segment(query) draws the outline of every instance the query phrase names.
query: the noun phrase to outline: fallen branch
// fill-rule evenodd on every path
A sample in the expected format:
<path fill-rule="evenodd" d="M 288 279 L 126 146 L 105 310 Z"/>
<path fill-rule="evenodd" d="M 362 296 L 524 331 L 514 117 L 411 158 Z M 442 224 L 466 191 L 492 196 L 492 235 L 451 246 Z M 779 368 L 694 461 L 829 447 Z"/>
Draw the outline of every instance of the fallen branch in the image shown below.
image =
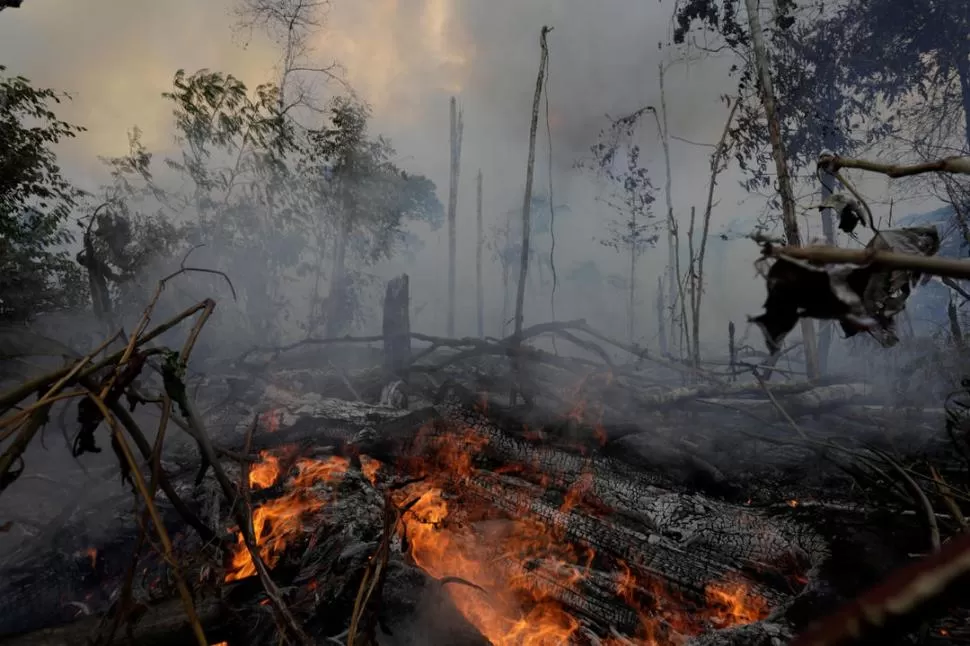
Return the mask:
<path fill-rule="evenodd" d="M 850 264 L 871 266 L 877 269 L 913 271 L 931 275 L 960 279 L 970 279 L 970 261 L 964 260 L 886 251 L 873 251 L 861 249 L 851 249 L 818 245 L 800 247 L 765 245 L 765 256 L 780 258 L 785 257 L 820 264 Z"/>
<path fill-rule="evenodd" d="M 829 153 L 824 153 L 819 156 L 817 163 L 820 168 L 832 174 L 836 173 L 843 168 L 864 170 L 885 175 L 891 178 L 898 178 L 934 172 L 939 172 L 957 174 L 970 174 L 970 157 L 960 156 L 952 156 L 933 161 L 910 165 L 888 164 L 859 159 L 847 158 Z"/>

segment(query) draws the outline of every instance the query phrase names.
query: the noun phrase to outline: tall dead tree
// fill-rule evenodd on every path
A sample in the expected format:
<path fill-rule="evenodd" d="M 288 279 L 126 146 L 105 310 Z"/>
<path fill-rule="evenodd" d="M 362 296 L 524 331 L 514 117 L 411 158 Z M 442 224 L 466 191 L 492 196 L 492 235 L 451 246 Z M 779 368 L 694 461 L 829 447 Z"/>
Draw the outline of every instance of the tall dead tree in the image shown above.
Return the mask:
<path fill-rule="evenodd" d="M 660 114 L 656 115 L 660 126 L 660 136 L 664 154 L 666 175 L 665 193 L 667 210 L 667 231 L 668 253 L 667 282 L 667 305 L 670 309 L 671 319 L 671 329 L 675 328 L 676 307 L 678 290 L 677 285 L 677 277 L 680 269 L 675 264 L 677 237 L 677 224 L 674 214 L 672 199 L 672 177 L 670 157 L 669 136 L 667 126 L 667 118 L 664 77 L 665 71 L 665 65 L 662 61 L 659 65 L 660 103 Z M 668 351 L 665 335 L 661 335 L 661 352 L 665 355 Z"/>
<path fill-rule="evenodd" d="M 456 97 L 450 97 L 450 181 L 448 211 L 447 215 L 448 221 L 449 262 L 447 335 L 452 338 L 455 333 L 456 282 L 456 218 L 458 198 L 458 188 L 463 127 L 462 112 L 457 105 Z"/>
<path fill-rule="evenodd" d="M 482 206 L 483 196 L 483 178 L 482 171 L 479 169 L 477 177 L 476 206 L 477 239 L 476 252 L 476 279 L 477 313 L 477 331 L 480 338 L 484 338 L 484 298 L 483 277 L 482 273 L 483 267 L 483 247 L 484 243 L 483 222 L 483 210 Z"/>
<path fill-rule="evenodd" d="M 820 373 L 825 374 L 827 370 L 828 358 L 833 339 L 834 322 L 829 321 L 820 322 L 820 327 L 818 347 L 818 364 Z M 828 245 L 832 246 L 836 245 L 834 220 L 835 214 L 832 208 L 821 209 L 821 215 L 823 235 Z M 823 169 L 819 169 L 819 176 L 821 180 L 821 203 L 825 203 L 835 190 L 835 177 Z"/>
<path fill-rule="evenodd" d="M 762 27 L 759 15 L 759 0 L 745 0 L 748 17 L 750 34 L 755 65 L 759 81 L 761 98 L 768 124 L 770 141 L 776 168 L 778 187 L 782 203 L 782 215 L 785 234 L 788 246 L 799 246 L 801 243 L 796 214 L 794 193 L 781 134 L 780 122 L 776 110 L 775 99 Z M 805 352 L 807 373 L 810 379 L 815 379 L 818 375 L 817 354 L 815 329 L 811 319 L 801 319 L 801 326 Z"/>
<path fill-rule="evenodd" d="M 522 212 L 522 240 L 519 277 L 516 297 L 514 327 L 514 340 L 512 348 L 514 371 L 517 377 L 521 375 L 518 353 L 523 324 L 524 300 L 530 252 L 531 215 L 530 211 L 534 176 L 535 154 L 536 140 L 541 98 L 548 61 L 547 34 L 553 29 L 543 25 L 540 34 L 540 62 L 535 91 L 531 119 L 525 189 Z M 510 403 L 514 404 L 517 398 L 518 388 L 514 385 L 510 394 Z"/>

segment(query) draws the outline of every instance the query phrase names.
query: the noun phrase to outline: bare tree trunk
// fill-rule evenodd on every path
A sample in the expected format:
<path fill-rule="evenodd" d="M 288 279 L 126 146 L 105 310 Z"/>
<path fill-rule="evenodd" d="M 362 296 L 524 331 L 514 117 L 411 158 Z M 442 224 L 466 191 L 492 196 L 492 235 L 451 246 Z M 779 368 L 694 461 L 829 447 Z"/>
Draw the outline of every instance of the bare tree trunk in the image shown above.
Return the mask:
<path fill-rule="evenodd" d="M 679 267 L 675 264 L 676 248 L 676 229 L 677 225 L 674 219 L 674 211 L 672 201 L 672 178 L 667 120 L 664 77 L 665 73 L 664 64 L 660 62 L 659 69 L 659 77 L 661 108 L 659 118 L 661 129 L 660 135 L 664 154 L 666 177 L 665 193 L 667 210 L 667 234 L 668 250 L 667 301 L 670 308 L 671 329 L 673 329 L 676 317 L 675 308 L 677 301 Z"/>
<path fill-rule="evenodd" d="M 506 220 L 501 258 L 503 274 L 502 278 L 503 284 L 503 300 L 502 317 L 500 326 L 501 336 L 506 336 L 507 327 L 510 320 L 509 314 L 510 288 L 510 263 L 507 257 L 511 242 L 511 222 L 512 214 L 511 211 L 506 214 Z"/>
<path fill-rule="evenodd" d="M 455 97 L 451 97 L 450 104 L 450 181 L 448 211 L 448 234 L 449 256 L 447 336 L 453 337 L 455 333 L 456 282 L 456 218 L 458 198 L 458 186 L 460 171 L 460 161 L 463 127 L 462 114 Z"/>
<path fill-rule="evenodd" d="M 514 329 L 515 340 L 512 349 L 515 374 L 519 374 L 520 362 L 517 355 L 523 324 L 524 299 L 530 254 L 531 215 L 530 211 L 534 176 L 535 150 L 540 103 L 548 57 L 547 35 L 551 28 L 543 25 L 540 34 L 540 63 L 537 79 L 531 119 L 525 189 L 522 212 L 522 242 L 519 277 L 516 297 Z M 519 388 L 514 385 L 510 397 L 510 403 L 515 404 Z"/>
<path fill-rule="evenodd" d="M 631 344 L 635 343 L 635 303 L 636 281 L 636 267 L 638 252 L 638 240 L 635 236 L 631 242 L 630 259 L 630 267 L 629 284 L 627 321 L 628 325 L 628 339 Z M 631 215 L 631 232 L 637 232 L 637 224 L 635 210 Z"/>
<path fill-rule="evenodd" d="M 477 178 L 476 213 L 477 231 L 476 264 L 477 328 L 478 335 L 480 338 L 484 337 L 484 295 L 482 269 L 484 237 L 483 239 L 483 210 L 482 206 L 483 192 L 483 176 L 480 169 Z"/>
<path fill-rule="evenodd" d="M 661 356 L 665 356 L 668 352 L 668 344 L 666 330 L 666 316 L 667 314 L 664 299 L 664 282 L 663 277 L 658 277 L 657 285 L 656 309 L 658 325 L 658 333 Z M 669 271 L 673 271 L 673 258 L 669 262 Z"/>
<path fill-rule="evenodd" d="M 957 56 L 957 68 L 961 91 L 962 105 L 964 113 L 965 135 L 964 142 L 966 146 L 966 152 L 970 154 L 970 58 L 965 54 Z"/>
<path fill-rule="evenodd" d="M 767 54 L 758 10 L 759 0 L 745 0 L 755 63 L 760 84 L 761 96 L 767 119 L 783 212 L 783 223 L 788 246 L 797 246 L 801 244 L 796 214 L 794 193 L 788 168 L 775 101 Z M 808 377 L 813 380 L 818 377 L 816 339 L 814 325 L 810 319 L 801 319 L 801 325 L 805 352 Z"/>
<path fill-rule="evenodd" d="M 726 143 L 737 108 L 740 102 L 740 97 L 732 106 L 721 136 L 711 160 L 711 175 L 708 190 L 707 201 L 703 218 L 703 227 L 697 255 L 697 263 L 696 288 L 692 290 L 692 322 L 693 350 L 692 361 L 695 369 L 700 369 L 700 355 L 699 336 L 701 304 L 703 295 L 704 265 L 713 206 L 713 200 L 717 175 L 719 174 L 722 161 L 727 150 Z"/>
<path fill-rule="evenodd" d="M 826 374 L 828 366 L 828 358 L 833 339 L 834 325 L 832 321 L 819 321 L 820 327 L 818 349 L 818 368 L 820 374 Z M 836 242 L 834 226 L 834 211 L 830 207 L 821 211 L 823 235 L 828 245 L 835 246 Z M 834 192 L 835 178 L 822 168 L 820 172 L 821 180 L 821 194 L 822 204 Z M 829 116 L 834 118 L 833 111 L 829 109 Z"/>
<path fill-rule="evenodd" d="M 690 308 L 691 322 L 695 319 L 694 311 L 697 300 L 696 295 L 698 287 L 697 276 L 697 258 L 694 245 L 696 214 L 696 208 L 692 206 L 691 210 L 687 238 L 689 262 L 689 274 L 687 306 Z M 693 326 L 688 323 L 685 309 L 683 326 L 685 330 L 686 348 L 686 358 L 690 359 L 693 365 L 694 350 L 698 345 L 698 341 L 693 332 Z"/>
<path fill-rule="evenodd" d="M 327 299 L 327 314 L 324 323 L 325 336 L 329 338 L 338 336 L 344 332 L 346 321 L 347 280 L 346 275 L 346 250 L 349 238 L 350 214 L 346 213 L 341 215 L 336 238 L 334 242 L 334 255 L 329 293 Z"/>
<path fill-rule="evenodd" d="M 673 218 L 673 214 L 669 212 L 668 217 L 675 225 L 673 230 L 674 234 L 675 270 L 678 292 L 678 297 L 674 304 L 670 304 L 673 314 L 671 319 L 672 327 L 676 327 L 678 331 L 680 355 L 682 359 L 690 353 L 685 354 L 685 349 L 689 346 L 686 308 L 687 298 L 683 282 L 683 276 L 681 270 L 680 247 L 679 230 L 676 222 Z M 675 315 L 679 304 L 680 311 L 679 316 Z M 673 335 L 673 328 L 670 333 Z"/>
<path fill-rule="evenodd" d="M 397 380 L 407 384 L 409 380 L 408 368 L 410 364 L 412 355 L 411 342 L 409 277 L 405 273 L 387 282 L 383 310 L 384 380 L 385 385 Z M 405 407 L 407 395 L 405 391 Z"/>

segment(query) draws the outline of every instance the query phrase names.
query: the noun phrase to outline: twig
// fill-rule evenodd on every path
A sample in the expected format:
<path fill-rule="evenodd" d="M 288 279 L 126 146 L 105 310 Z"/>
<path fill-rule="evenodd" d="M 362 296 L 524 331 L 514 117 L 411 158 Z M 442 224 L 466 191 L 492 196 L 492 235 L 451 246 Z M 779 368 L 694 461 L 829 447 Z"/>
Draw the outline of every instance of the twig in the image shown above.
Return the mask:
<path fill-rule="evenodd" d="M 313 641 L 300 625 L 283 600 L 280 590 L 272 579 L 256 543 L 250 498 L 249 475 L 249 465 L 245 462 L 241 462 L 241 476 L 239 486 L 240 495 L 238 499 L 224 471 L 213 453 L 210 458 L 213 471 L 229 503 L 231 512 L 236 520 L 260 582 L 279 619 L 283 622 L 285 629 L 304 646 L 312 646 Z M 258 413 L 247 431 L 245 439 L 245 454 L 249 452 L 258 420 Z M 195 430 L 202 437 L 206 437 L 204 429 L 200 426 Z M 211 453 L 211 444 L 207 442 L 207 450 Z"/>
<path fill-rule="evenodd" d="M 369 609 L 375 593 L 379 595 L 384 583 L 389 560 L 391 540 L 400 518 L 400 513 L 393 504 L 389 492 L 385 497 L 383 534 L 380 542 L 365 568 L 355 601 L 347 636 L 347 646 L 354 646 L 360 633 L 361 625 L 365 614 Z M 372 638 L 373 626 L 368 626 L 368 632 Z M 368 643 L 373 643 L 374 639 L 369 639 Z"/>
<path fill-rule="evenodd" d="M 124 458 L 128 464 L 135 486 L 144 501 L 164 551 L 164 555 L 172 570 L 190 624 L 199 646 L 209 646 L 200 623 L 193 603 L 191 593 L 183 577 L 174 555 L 173 546 L 160 514 L 157 509 L 132 452 L 116 420 L 102 398 L 90 390 L 88 396 L 97 406 L 108 423 Z"/>
<path fill-rule="evenodd" d="M 218 540 L 217 534 L 186 506 L 177 493 L 165 474 L 164 470 L 160 470 L 158 474 L 158 485 L 166 495 L 175 510 L 187 524 L 195 529 L 203 541 L 207 543 Z M 145 460 L 152 460 L 152 449 L 145 436 L 138 425 L 128 412 L 118 401 L 108 403 L 108 407 L 114 415 L 115 419 L 125 428 Z M 79 383 L 89 391 L 93 392 L 97 390 L 96 384 L 88 378 L 81 378 Z"/>
<path fill-rule="evenodd" d="M 930 472 L 939 493 L 944 503 L 959 526 L 962 532 L 970 532 L 970 526 L 967 521 L 960 508 L 956 503 L 953 496 L 950 491 L 950 487 L 934 467 L 930 464 Z"/>
<path fill-rule="evenodd" d="M 363 403 L 364 400 L 352 384 L 344 371 L 336 367 L 332 362 L 328 361 L 328 365 L 340 376 L 344 384 L 357 401 Z"/>
<path fill-rule="evenodd" d="M 778 401 L 761 376 L 754 370 L 753 375 L 768 397 L 772 405 L 800 437 L 804 440 L 808 440 L 807 435 Z"/>
<path fill-rule="evenodd" d="M 902 477 L 906 486 L 913 498 L 914 502 L 918 504 L 924 512 L 930 535 L 930 543 L 934 552 L 940 551 L 941 543 L 939 528 L 935 513 L 931 503 L 923 490 L 897 461 L 885 452 L 877 449 L 869 449 L 881 458 L 897 473 Z"/>
<path fill-rule="evenodd" d="M 22 420 L 35 410 L 54 402 L 58 399 L 60 390 L 86 365 L 105 348 L 119 336 L 121 332 L 118 332 L 74 364 L 66 374 L 56 381 L 38 401 L 13 416 L 0 420 L 0 428 L 7 427 Z M 84 391 L 80 391 L 75 395 L 83 395 Z M 0 466 L 0 478 L 4 469 Z"/>
<path fill-rule="evenodd" d="M 5 411 L 16 405 L 31 394 L 54 383 L 71 372 L 74 366 L 67 366 L 29 381 L 5 393 L 0 396 L 0 410 Z M 205 309 L 209 303 L 213 303 L 212 299 L 206 299 L 185 310 L 166 322 L 156 327 L 136 341 L 135 346 L 139 347 L 151 341 L 160 336 L 197 312 Z M 124 355 L 124 349 L 119 351 L 91 365 L 66 381 L 65 385 L 91 375 L 110 365 L 117 364 Z M 144 354 L 159 354 L 161 350 L 147 350 Z"/>
<path fill-rule="evenodd" d="M 121 593 L 110 629 L 104 643 L 111 643 L 120 624 L 128 614 L 132 596 L 132 587 L 137 566 L 144 543 L 147 537 L 147 529 L 150 518 L 147 506 L 142 515 L 139 534 L 132 554 L 132 558 L 126 571 Z M 166 396 L 163 400 L 158 428 L 151 458 L 152 479 L 148 490 L 154 500 L 161 474 L 161 456 L 168 422 L 170 418 L 171 408 L 171 400 Z"/>

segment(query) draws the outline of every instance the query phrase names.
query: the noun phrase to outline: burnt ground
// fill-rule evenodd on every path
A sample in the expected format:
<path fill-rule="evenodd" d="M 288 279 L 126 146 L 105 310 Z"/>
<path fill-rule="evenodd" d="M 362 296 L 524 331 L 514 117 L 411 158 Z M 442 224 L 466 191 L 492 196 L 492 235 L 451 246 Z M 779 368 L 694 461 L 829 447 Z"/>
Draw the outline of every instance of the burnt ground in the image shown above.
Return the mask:
<path fill-rule="evenodd" d="M 592 470 L 597 483 L 577 518 L 544 517 L 548 526 L 565 523 L 561 529 L 572 543 L 596 543 L 602 554 L 616 548 L 616 539 L 578 538 L 581 518 L 603 518 L 597 528 L 629 532 L 627 550 L 637 548 L 637 536 L 659 536 L 654 545 L 684 544 L 741 573 L 750 554 L 707 538 L 698 543 L 685 534 L 704 535 L 704 522 L 673 517 L 643 501 L 661 490 L 699 502 L 701 520 L 748 511 L 767 527 L 806 527 L 824 548 L 797 574 L 808 582 L 792 594 L 790 581 L 780 583 L 763 571 L 750 579 L 778 600 L 765 633 L 723 632 L 720 643 L 778 643 L 884 577 L 887 572 L 930 550 L 929 533 L 920 511 L 883 470 L 872 470 L 873 450 L 890 452 L 905 468 L 919 474 L 931 462 L 949 481 L 965 476 L 937 412 L 891 410 L 860 400 L 794 414 L 796 428 L 758 395 L 713 396 L 708 392 L 664 406 L 589 406 L 595 399 L 625 396 L 615 392 L 578 394 L 568 387 L 528 411 L 502 407 L 501 369 L 480 362 L 449 369 L 476 399 L 489 389 L 493 400 L 485 413 L 471 401 L 435 401 L 442 380 L 412 384 L 411 415 L 431 409 L 462 427 L 482 427 L 492 443 L 475 462 L 483 478 L 503 464 L 534 464 L 539 475 L 561 477 L 558 485 L 539 481 L 531 474 L 514 474 L 514 481 L 477 481 L 476 487 L 499 487 L 493 504 L 506 518 L 543 516 L 535 503 L 545 500 L 553 511 L 581 474 Z M 0 497 L 0 520 L 14 522 L 3 536 L 5 614 L 0 623 L 0 634 L 28 633 L 90 616 L 88 627 L 115 602 L 139 534 L 130 491 L 121 484 L 112 452 L 69 458 L 59 432 L 47 432 L 46 447 L 33 445 L 25 457 L 32 470 Z M 321 359 L 302 355 L 300 364 L 277 360 L 257 370 L 210 374 L 198 395 L 211 434 L 218 445 L 239 450 L 242 429 L 256 410 L 284 410 L 278 442 L 263 432 L 255 446 L 269 449 L 294 444 L 308 450 L 328 446 L 339 454 L 352 445 L 387 462 L 402 457 L 402 426 L 394 409 L 349 404 L 343 409 L 318 396 L 375 400 L 381 396 L 372 372 L 320 370 Z M 418 610 L 426 601 L 427 576 L 398 544 L 384 606 L 408 635 L 428 629 Z M 306 606 L 307 627 L 319 635 L 338 635 L 348 620 L 361 568 L 345 563 L 330 578 L 346 582 L 329 591 L 330 597 Z M 199 462 L 192 443 L 179 431 L 168 446 L 164 466 L 194 509 L 211 518 L 212 484 L 191 485 Z M 137 596 L 143 604 L 172 603 L 171 569 L 151 549 L 140 559 Z M 970 643 L 965 613 L 954 606 L 924 628 L 923 643 Z M 331 560 L 342 554 L 367 554 L 377 540 L 379 504 L 371 500 L 375 515 L 352 540 L 332 538 Z M 238 609 L 259 603 L 259 587 L 249 579 L 223 587 L 216 577 L 203 586 L 213 598 L 234 600 Z M 160 495 L 159 507 L 187 562 L 199 553 L 198 539 Z M 583 621 L 582 634 L 609 636 L 610 622 L 598 622 L 582 601 L 556 600 Z M 480 638 L 459 619 L 446 623 L 450 643 L 471 643 Z M 339 536 L 346 517 L 315 520 L 316 535 Z M 622 620 L 623 604 L 587 588 L 585 595 Z M 359 475 L 350 491 L 358 512 L 372 496 Z M 650 553 L 653 574 L 673 579 L 659 551 Z M 953 516 L 939 512 L 940 531 L 945 538 L 959 530 Z M 275 575 L 294 588 L 300 573 L 285 570 L 286 557 Z M 899 633 L 881 644 L 915 644 L 918 637 Z M 158 416 L 143 407 L 141 426 L 152 429 Z M 527 509 L 505 502 L 531 490 Z M 746 537 L 745 550 L 774 550 Z M 9 636 L 8 643 L 54 643 Z M 617 560 L 605 557 L 592 568 L 604 570 Z M 272 629 L 252 638 L 255 644 L 269 638 Z M 329 621 L 318 621 L 322 607 L 328 610 Z M 641 498 L 625 499 L 627 488 Z"/>

